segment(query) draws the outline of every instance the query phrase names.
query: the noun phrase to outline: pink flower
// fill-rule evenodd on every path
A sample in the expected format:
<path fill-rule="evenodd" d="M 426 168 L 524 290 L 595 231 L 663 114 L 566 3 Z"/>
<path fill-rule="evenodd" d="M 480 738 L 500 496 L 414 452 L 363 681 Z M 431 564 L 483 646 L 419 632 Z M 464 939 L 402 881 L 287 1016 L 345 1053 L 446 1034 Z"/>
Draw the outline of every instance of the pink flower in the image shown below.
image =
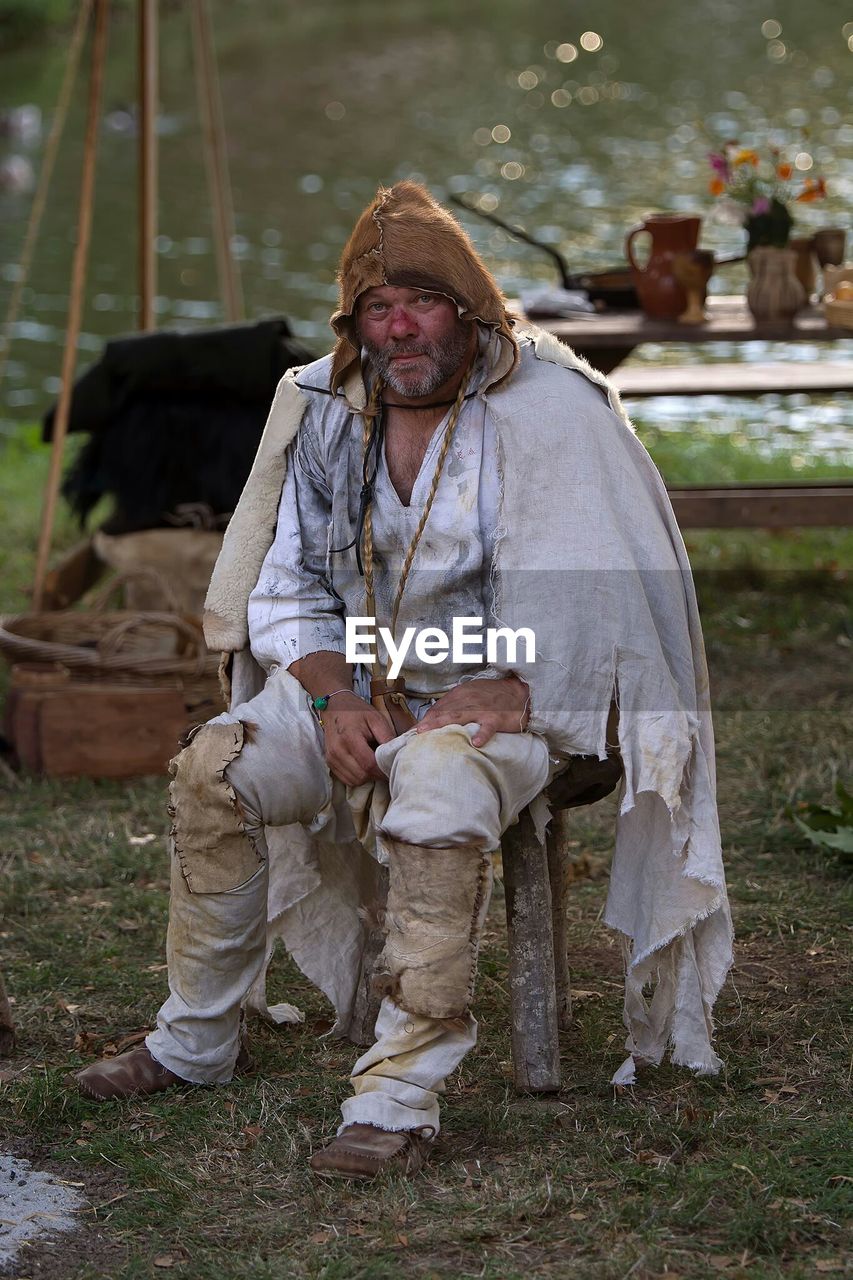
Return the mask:
<path fill-rule="evenodd" d="M 725 155 L 718 153 L 709 153 L 708 158 L 711 166 L 715 173 L 719 175 L 724 181 L 728 181 L 730 175 L 729 164 Z"/>
<path fill-rule="evenodd" d="M 751 215 L 760 215 L 768 213 L 771 207 L 769 198 L 765 196 L 759 196 L 754 201 L 751 210 Z"/>

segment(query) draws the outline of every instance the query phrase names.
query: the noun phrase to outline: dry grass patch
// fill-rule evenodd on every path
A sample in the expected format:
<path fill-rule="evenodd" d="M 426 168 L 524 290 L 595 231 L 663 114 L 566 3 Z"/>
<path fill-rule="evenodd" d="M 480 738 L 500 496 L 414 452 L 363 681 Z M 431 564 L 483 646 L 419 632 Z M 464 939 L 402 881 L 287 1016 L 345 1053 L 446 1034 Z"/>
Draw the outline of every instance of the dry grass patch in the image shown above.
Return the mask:
<path fill-rule="evenodd" d="M 23 1070 L 0 1089 L 0 1121 L 9 1135 L 88 1187 L 94 1207 L 87 1227 L 57 1250 L 34 1251 L 18 1274 L 73 1280 L 99 1276 L 266 1277 L 365 1278 L 550 1276 L 581 1280 L 668 1277 L 810 1277 L 842 1267 L 849 1186 L 842 1100 L 849 1079 L 848 894 L 840 865 L 803 844 L 784 811 L 795 796 L 829 799 L 836 776 L 849 772 L 848 653 L 845 647 L 843 584 L 829 580 L 776 595 L 746 587 L 707 602 L 707 625 L 717 708 L 721 812 L 738 937 L 736 968 L 718 1008 L 719 1044 L 727 1069 L 715 1080 L 697 1080 L 669 1067 L 646 1073 L 633 1091 L 614 1091 L 607 1082 L 622 1056 L 620 949 L 601 922 L 613 803 L 572 816 L 569 851 L 599 874 L 576 882 L 572 904 L 572 952 L 577 1021 L 563 1043 L 565 1088 L 556 1099 L 519 1098 L 511 1088 L 502 901 L 496 894 L 483 960 L 479 1002 L 482 1040 L 450 1085 L 441 1137 L 428 1175 L 372 1188 L 327 1184 L 311 1178 L 305 1159 L 335 1126 L 354 1050 L 316 1035 L 328 1024 L 325 1004 L 282 955 L 273 968 L 271 986 L 306 1009 L 306 1024 L 297 1028 L 252 1027 L 253 1072 L 228 1086 L 99 1109 L 67 1091 L 63 1074 L 151 1021 L 164 990 L 163 945 L 167 892 L 161 784 L 25 782 L 4 792 L 2 855 L 5 951 L 20 1024 Z"/>

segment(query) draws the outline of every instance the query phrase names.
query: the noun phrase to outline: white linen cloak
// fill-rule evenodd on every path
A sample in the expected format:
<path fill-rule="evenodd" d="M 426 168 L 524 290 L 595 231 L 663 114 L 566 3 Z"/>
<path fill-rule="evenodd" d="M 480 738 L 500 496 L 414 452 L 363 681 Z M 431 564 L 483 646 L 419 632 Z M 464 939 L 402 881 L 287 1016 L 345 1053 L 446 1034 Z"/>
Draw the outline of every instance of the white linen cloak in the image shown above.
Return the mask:
<path fill-rule="evenodd" d="M 537 661 L 512 665 L 530 687 L 530 729 L 545 736 L 552 753 L 605 756 L 605 729 L 612 698 L 619 705 L 619 740 L 624 769 L 605 922 L 623 935 L 626 955 L 625 1021 L 629 1056 L 613 1077 L 615 1083 L 633 1083 L 636 1062 L 659 1063 L 669 1044 L 673 1062 L 710 1074 L 722 1065 L 712 1046 L 712 1008 L 731 964 L 732 936 L 715 799 L 714 749 L 706 662 L 690 566 L 663 482 L 627 419 L 615 388 L 570 349 L 539 329 L 526 326 L 517 332 L 521 360 L 513 373 L 509 343 L 479 392 L 493 421 L 498 444 L 502 512 L 492 561 L 493 615 L 485 625 L 533 628 Z M 305 974 L 327 995 L 337 1012 L 336 1030 L 347 1033 L 364 935 L 359 906 L 374 897 L 376 862 L 359 844 L 334 844 L 297 827 L 268 829 L 270 864 L 268 956 L 279 936 Z M 228 528 L 208 592 L 203 623 L 208 646 L 232 655 L 231 706 L 247 700 L 262 688 L 264 676 L 248 649 L 247 601 L 275 532 L 287 445 L 297 432 L 306 401 L 295 380 L 306 374 L 313 385 L 328 385 L 331 356 L 298 370 L 290 370 L 280 382 L 249 479 Z M 267 1010 L 264 976 L 250 995 L 249 1005 L 284 1022 L 302 1017 L 291 1004 Z M 340 388 L 356 415 L 367 397 L 358 371 Z"/>

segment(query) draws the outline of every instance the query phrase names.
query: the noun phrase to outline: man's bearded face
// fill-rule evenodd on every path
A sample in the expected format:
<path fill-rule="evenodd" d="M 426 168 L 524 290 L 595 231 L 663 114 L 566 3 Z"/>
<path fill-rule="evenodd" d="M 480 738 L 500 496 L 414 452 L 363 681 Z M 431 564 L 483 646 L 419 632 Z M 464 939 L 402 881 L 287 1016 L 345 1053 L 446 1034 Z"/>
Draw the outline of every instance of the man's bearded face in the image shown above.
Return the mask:
<path fill-rule="evenodd" d="M 450 380 L 467 358 L 470 348 L 470 322 L 460 320 L 454 302 L 443 295 L 394 286 L 382 286 L 369 289 L 358 299 L 357 326 L 359 338 L 376 373 L 398 394 L 411 398 L 422 398 L 430 395 Z"/>

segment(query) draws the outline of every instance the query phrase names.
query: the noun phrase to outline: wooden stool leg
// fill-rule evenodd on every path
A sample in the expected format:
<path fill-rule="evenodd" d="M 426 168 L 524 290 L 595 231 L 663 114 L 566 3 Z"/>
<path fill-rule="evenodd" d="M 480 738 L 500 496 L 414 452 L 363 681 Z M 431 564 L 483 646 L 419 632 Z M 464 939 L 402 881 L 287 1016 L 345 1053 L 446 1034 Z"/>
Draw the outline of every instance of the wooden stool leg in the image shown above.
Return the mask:
<path fill-rule="evenodd" d="M 551 898 L 546 849 L 538 841 L 530 814 L 525 810 L 516 826 L 507 831 L 502 842 L 502 850 L 509 944 L 509 968 L 514 1076 L 515 1087 L 521 1092 L 557 1092 L 561 1086 Z"/>
<path fill-rule="evenodd" d="M 368 928 L 353 1005 L 353 1010 L 347 1038 L 360 1047 L 373 1045 L 375 1038 L 375 1026 L 381 1000 L 372 990 L 373 969 L 385 943 L 385 932 L 381 922 L 381 914 L 384 910 L 388 892 L 389 874 L 387 867 L 379 867 L 378 872 L 377 897 L 374 916 L 368 923 Z"/>
<path fill-rule="evenodd" d="M 546 845 L 549 877 L 551 893 L 555 979 L 558 1025 L 561 1030 L 569 1029 L 572 1019 L 572 1004 L 570 971 L 568 955 L 568 925 L 569 865 L 563 849 L 563 814 L 555 814 L 552 823 L 558 830 L 549 832 Z"/>

